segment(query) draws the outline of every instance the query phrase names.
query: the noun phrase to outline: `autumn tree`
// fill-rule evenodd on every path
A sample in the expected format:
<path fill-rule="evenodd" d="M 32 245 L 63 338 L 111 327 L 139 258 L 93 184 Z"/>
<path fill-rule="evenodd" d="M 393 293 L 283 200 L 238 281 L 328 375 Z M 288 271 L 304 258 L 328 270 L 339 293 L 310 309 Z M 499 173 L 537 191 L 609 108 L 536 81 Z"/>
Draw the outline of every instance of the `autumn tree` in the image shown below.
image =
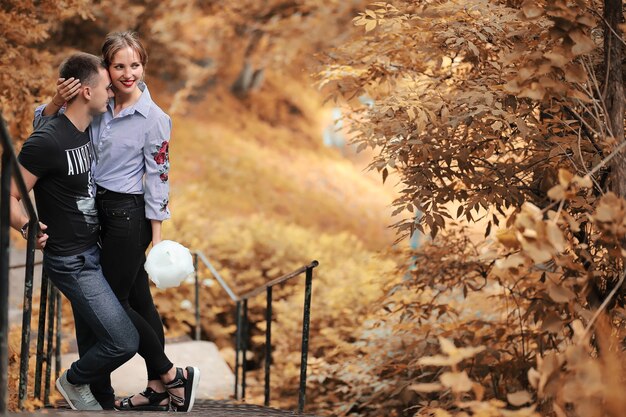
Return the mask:
<path fill-rule="evenodd" d="M 394 202 L 401 219 L 394 224 L 401 237 L 418 231 L 430 233 L 434 242 L 411 256 L 410 277 L 392 289 L 383 303 L 379 325 L 403 340 L 402 350 L 379 341 L 390 350 L 387 357 L 378 356 L 381 346 L 363 352 L 375 361 L 373 385 L 395 381 L 394 388 L 362 391 L 346 412 L 374 413 L 383 409 L 403 415 L 417 410 L 419 415 L 465 415 L 487 410 L 494 415 L 507 415 L 507 409 L 533 404 L 514 415 L 535 415 L 536 410 L 561 416 L 620 415 L 624 405 L 619 393 L 625 374 L 618 370 L 611 378 L 616 383 L 608 387 L 583 372 L 605 375 L 624 366 L 616 351 L 621 336 L 623 298 L 618 291 L 623 283 L 625 201 L 621 199 L 623 181 L 621 156 L 624 120 L 622 78 L 621 3 L 576 1 L 473 1 L 376 2 L 353 19 L 365 31 L 331 55 L 318 79 L 334 97 L 341 97 L 351 104 L 355 143 L 378 152 L 370 167 L 379 171 L 384 182 L 392 172 L 402 185 L 401 196 Z M 465 316 L 453 300 L 472 296 L 482 295 L 500 315 L 481 320 Z M 473 223 L 480 219 L 486 242 L 458 240 L 466 233 L 451 226 L 461 220 Z M 375 100 L 373 107 L 355 105 L 354 97 L 367 94 Z M 381 390 L 391 399 L 381 405 Z M 340 380 L 345 377 L 338 370 L 330 371 Z"/>
<path fill-rule="evenodd" d="M 8 121 L 11 132 L 18 137 L 25 138 L 31 129 L 34 105 L 54 89 L 49 80 L 56 61 L 55 52 L 36 47 L 50 39 L 50 34 L 58 30 L 62 22 L 75 16 L 85 19 L 93 18 L 88 9 L 86 0 L 73 0 L 62 3 L 54 1 L 16 1 L 8 0 L 0 3 L 0 106 L 4 119 Z"/>

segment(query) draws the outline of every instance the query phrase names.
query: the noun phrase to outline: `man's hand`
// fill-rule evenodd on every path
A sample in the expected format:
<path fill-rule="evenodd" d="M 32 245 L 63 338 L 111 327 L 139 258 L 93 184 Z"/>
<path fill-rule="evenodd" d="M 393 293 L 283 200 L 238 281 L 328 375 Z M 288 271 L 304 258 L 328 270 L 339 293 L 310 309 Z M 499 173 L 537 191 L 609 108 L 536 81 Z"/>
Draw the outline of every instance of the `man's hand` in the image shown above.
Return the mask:
<path fill-rule="evenodd" d="M 42 249 L 45 247 L 47 240 L 49 236 L 45 233 L 43 232 L 47 229 L 47 225 L 46 225 L 41 222 L 39 222 L 39 226 L 40 230 L 38 234 L 37 235 L 36 245 L 37 249 Z"/>

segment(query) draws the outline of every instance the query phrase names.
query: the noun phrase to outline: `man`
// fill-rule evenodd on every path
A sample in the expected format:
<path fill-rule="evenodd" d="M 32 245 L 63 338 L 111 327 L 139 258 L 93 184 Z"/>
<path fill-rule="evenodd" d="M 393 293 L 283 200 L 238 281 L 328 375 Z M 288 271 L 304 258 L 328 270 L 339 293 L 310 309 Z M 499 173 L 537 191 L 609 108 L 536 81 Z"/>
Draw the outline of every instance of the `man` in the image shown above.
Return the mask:
<path fill-rule="evenodd" d="M 71 302 L 74 315 L 87 322 L 96 337 L 95 343 L 87 350 L 81 353 L 80 357 L 56 382 L 56 387 L 74 410 L 103 410 L 89 389 L 89 383 L 97 381 L 131 358 L 137 351 L 139 340 L 138 333 L 103 276 L 99 261 L 99 249 L 97 245 L 99 228 L 91 170 L 93 155 L 88 129 L 93 117 L 106 112 L 108 100 L 112 97 L 110 78 L 101 58 L 88 54 L 78 52 L 66 59 L 60 66 L 60 76 L 67 79 L 71 77 L 81 80 L 82 85 L 78 94 L 68 102 L 65 113 L 55 118 L 33 133 L 24 144 L 18 158 L 27 189 L 34 189 L 37 208 L 42 225 L 38 238 L 38 247 L 44 249 L 43 268 L 50 279 Z M 20 195 L 13 183 L 11 194 L 11 226 L 27 235 L 28 222 L 19 205 Z"/>

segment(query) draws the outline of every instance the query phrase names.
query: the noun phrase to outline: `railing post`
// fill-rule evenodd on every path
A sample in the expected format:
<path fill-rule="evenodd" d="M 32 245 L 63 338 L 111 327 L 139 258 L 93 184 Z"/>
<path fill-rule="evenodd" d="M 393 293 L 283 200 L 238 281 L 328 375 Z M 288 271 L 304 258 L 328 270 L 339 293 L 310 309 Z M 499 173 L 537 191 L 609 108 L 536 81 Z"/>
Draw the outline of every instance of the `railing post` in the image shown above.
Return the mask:
<path fill-rule="evenodd" d="M 244 298 L 243 303 L 243 323 L 242 338 L 242 380 L 241 384 L 242 400 L 245 400 L 246 388 L 247 357 L 246 356 L 248 345 L 248 334 L 249 330 L 248 325 L 248 300 Z"/>
<path fill-rule="evenodd" d="M 10 158 L 9 151 L 3 148 L 1 162 L 0 185 L 0 415 L 6 415 L 7 411 L 8 381 L 8 300 L 9 296 L 8 292 L 9 282 L 9 246 L 10 192 L 10 176 L 12 168 L 12 162 Z M 0 122 L 3 136 L 5 131 L 4 122 L 0 117 Z"/>
<path fill-rule="evenodd" d="M 267 288 L 266 313 L 266 330 L 265 353 L 265 392 L 264 405 L 269 407 L 270 403 L 270 369 L 272 360 L 271 335 L 272 309 L 272 288 L 271 286 Z"/>
<path fill-rule="evenodd" d="M 48 296 L 49 300 L 48 305 L 48 319 L 46 357 L 45 356 L 46 365 L 46 369 L 44 393 L 44 403 L 45 405 L 49 404 L 50 384 L 51 380 L 52 362 L 53 341 L 55 328 L 54 324 L 55 320 L 56 297 L 55 288 L 51 281 L 48 281 Z"/>
<path fill-rule="evenodd" d="M 241 346 L 241 326 L 242 328 L 241 319 L 241 301 L 237 301 L 236 306 L 236 331 L 235 354 L 235 379 L 234 396 L 235 400 L 238 400 L 239 370 L 239 354 Z"/>
<path fill-rule="evenodd" d="M 32 307 L 34 263 L 35 245 L 36 236 L 38 232 L 38 224 L 36 219 L 32 218 L 29 223 L 28 234 L 26 260 L 24 293 L 22 327 L 22 337 L 20 359 L 20 375 L 18 397 L 18 405 L 19 409 L 23 409 L 23 403 L 26 397 L 27 392 L 30 345 Z M 28 196 L 23 197 L 28 199 Z"/>
<path fill-rule="evenodd" d="M 33 393 L 35 398 L 41 399 L 41 385 L 43 362 L 45 361 L 44 352 L 44 343 L 46 319 L 49 285 L 48 284 L 48 278 L 44 271 L 42 272 L 39 315 L 38 326 L 36 352 L 36 359 L 34 388 Z"/>
<path fill-rule="evenodd" d="M 304 409 L 306 393 L 306 382 L 307 366 L 308 350 L 309 336 L 310 314 L 310 310 L 312 291 L 312 278 L 313 268 L 307 268 L 306 273 L 305 299 L 304 304 L 303 326 L 301 359 L 300 382 L 299 396 L 298 409 L 298 413 L 302 413 Z"/>
<path fill-rule="evenodd" d="M 61 292 L 55 288 L 56 302 L 57 309 L 56 314 L 56 333 L 55 356 L 55 380 L 59 379 L 61 367 L 61 352 L 62 330 L 62 301 Z"/>
<path fill-rule="evenodd" d="M 195 286 L 195 321 L 196 319 L 195 328 L 195 339 L 196 341 L 200 340 L 201 336 L 200 314 L 199 297 L 199 285 L 198 262 L 198 254 L 194 252 L 193 257 L 194 270 Z"/>

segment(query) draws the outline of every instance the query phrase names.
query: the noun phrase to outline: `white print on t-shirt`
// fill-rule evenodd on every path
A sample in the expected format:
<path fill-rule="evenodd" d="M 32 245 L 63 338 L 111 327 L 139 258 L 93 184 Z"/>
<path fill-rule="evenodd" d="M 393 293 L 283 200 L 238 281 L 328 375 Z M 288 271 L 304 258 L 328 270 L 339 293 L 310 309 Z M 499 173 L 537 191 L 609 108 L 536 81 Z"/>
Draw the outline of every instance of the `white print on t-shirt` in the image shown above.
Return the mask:
<path fill-rule="evenodd" d="M 83 174 L 91 169 L 92 156 L 89 144 L 86 144 L 78 148 L 70 149 L 65 150 L 68 164 L 68 176 L 73 175 L 78 175 Z"/>
<path fill-rule="evenodd" d="M 95 198 L 91 197 L 87 198 L 78 198 L 76 201 L 77 207 L 80 212 L 83 213 L 85 223 L 91 225 L 98 224 L 97 210 L 95 204 Z"/>
<path fill-rule="evenodd" d="M 92 167 L 93 155 L 91 142 L 88 143 L 80 147 L 72 149 L 68 149 L 65 151 L 68 165 L 68 176 L 73 175 L 79 175 L 88 172 L 88 193 L 89 197 L 95 197 L 95 190 L 91 168 Z"/>

